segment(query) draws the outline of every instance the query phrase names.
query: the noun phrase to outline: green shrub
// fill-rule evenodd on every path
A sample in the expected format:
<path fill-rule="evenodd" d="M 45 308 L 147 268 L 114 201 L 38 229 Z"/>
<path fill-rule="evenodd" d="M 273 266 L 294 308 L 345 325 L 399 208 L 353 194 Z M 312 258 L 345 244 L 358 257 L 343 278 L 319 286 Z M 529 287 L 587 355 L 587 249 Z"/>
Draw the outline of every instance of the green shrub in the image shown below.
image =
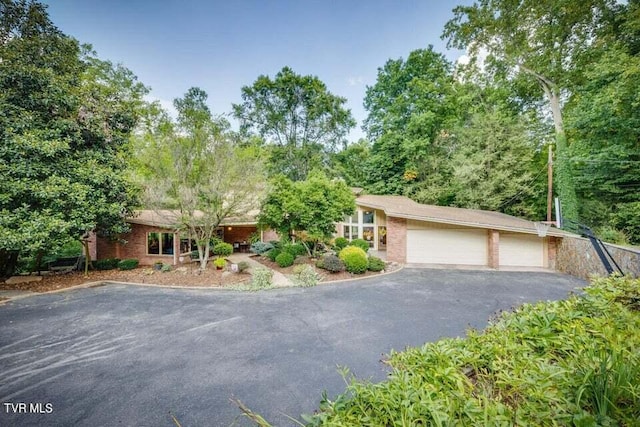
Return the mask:
<path fill-rule="evenodd" d="M 273 271 L 267 268 L 259 267 L 253 271 L 251 280 L 250 285 L 250 290 L 266 289 L 272 287 L 273 285 L 272 283 Z"/>
<path fill-rule="evenodd" d="M 108 258 L 106 259 L 101 259 L 94 262 L 93 264 L 96 270 L 109 270 L 117 268 L 120 260 L 117 258 Z"/>
<path fill-rule="evenodd" d="M 369 249 L 370 248 L 369 244 L 366 240 L 362 239 L 353 239 L 349 244 L 349 246 L 353 246 L 357 247 L 361 249 L 366 253 Z"/>
<path fill-rule="evenodd" d="M 339 251 L 345 248 L 349 243 L 348 239 L 347 239 L 343 237 L 339 237 L 335 239 L 334 244 L 335 248 Z"/>
<path fill-rule="evenodd" d="M 281 251 L 280 249 L 274 248 L 267 252 L 266 255 L 272 262 L 276 262 L 275 261 L 278 255 L 280 255 Z"/>
<path fill-rule="evenodd" d="M 233 252 L 233 247 L 231 244 L 224 242 L 218 242 L 213 248 L 213 254 L 221 257 L 225 257 L 231 255 Z"/>
<path fill-rule="evenodd" d="M 258 242 L 252 243 L 251 246 L 250 251 L 259 255 L 262 255 L 275 247 L 272 244 L 259 241 Z"/>
<path fill-rule="evenodd" d="M 291 254 L 295 257 L 301 256 L 307 254 L 307 250 L 303 244 L 299 243 L 291 244 L 291 243 L 283 246 L 283 251 L 287 252 Z"/>
<path fill-rule="evenodd" d="M 139 264 L 139 260 L 135 259 L 123 259 L 118 262 L 118 268 L 121 270 L 131 270 L 136 268 Z"/>
<path fill-rule="evenodd" d="M 275 258 L 275 262 L 282 268 L 287 267 L 293 265 L 294 261 L 294 255 L 288 252 L 282 252 Z"/>
<path fill-rule="evenodd" d="M 368 261 L 368 265 L 367 269 L 374 272 L 378 272 L 384 270 L 386 266 L 385 262 L 381 259 L 377 257 L 373 256 L 369 256 Z"/>
<path fill-rule="evenodd" d="M 345 270 L 345 264 L 339 257 L 332 254 L 325 255 L 318 261 L 320 265 L 317 265 L 318 267 L 326 270 L 332 273 L 340 272 Z"/>
<path fill-rule="evenodd" d="M 244 261 L 242 261 L 237 264 L 239 273 L 243 273 L 245 271 L 249 268 L 249 266 L 248 262 Z"/>
<path fill-rule="evenodd" d="M 364 273 L 367 269 L 368 262 L 367 261 L 367 256 L 364 250 L 356 246 L 348 246 L 340 251 L 339 257 L 344 263 L 347 271 L 355 274 L 359 274 Z"/>
<path fill-rule="evenodd" d="M 216 268 L 221 269 L 225 267 L 227 263 L 227 261 L 223 258 L 216 258 L 213 262 L 213 263 Z"/>
<path fill-rule="evenodd" d="M 512 312 L 504 312 L 492 321 L 484 331 L 469 330 L 465 338 L 444 339 L 400 352 L 392 352 L 386 362 L 392 369 L 384 382 L 349 380 L 346 392 L 330 401 L 324 398 L 316 415 L 307 419 L 309 426 L 382 425 L 458 425 L 462 426 L 495 425 L 554 426 L 638 425 L 640 407 L 637 403 L 640 385 L 640 279 L 616 277 L 598 279 L 585 289 L 584 295 L 573 295 L 566 300 L 524 305 Z"/>
<path fill-rule="evenodd" d="M 170 264 L 164 263 L 163 263 L 160 270 L 162 272 L 170 272 L 172 270 L 172 266 Z"/>
<path fill-rule="evenodd" d="M 293 270 L 293 281 L 295 285 L 303 287 L 311 287 L 317 285 L 320 279 L 320 277 L 317 273 L 313 267 L 307 264 L 295 266 Z"/>

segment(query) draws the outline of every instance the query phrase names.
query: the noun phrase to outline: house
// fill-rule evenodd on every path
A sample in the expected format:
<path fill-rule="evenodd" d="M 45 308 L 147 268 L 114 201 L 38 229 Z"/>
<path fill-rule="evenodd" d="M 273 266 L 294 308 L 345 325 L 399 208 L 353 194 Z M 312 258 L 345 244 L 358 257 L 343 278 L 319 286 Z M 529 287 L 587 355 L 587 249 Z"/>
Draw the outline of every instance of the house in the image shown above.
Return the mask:
<path fill-rule="evenodd" d="M 558 242 L 567 233 L 554 228 L 549 229 L 545 236 L 540 236 L 533 222 L 496 212 L 419 204 L 406 197 L 400 196 L 358 195 L 356 199 L 357 212 L 336 225 L 336 235 L 350 239 L 361 238 L 369 242 L 370 246 L 388 260 L 406 264 L 431 264 L 481 266 L 493 268 L 510 267 L 531 267 L 554 268 Z M 174 211 L 139 211 L 133 218 L 127 219 L 131 226 L 131 232 L 121 237 L 126 243 L 113 242 L 106 239 L 97 238 L 97 258 L 137 258 L 143 266 L 160 261 L 176 265 L 181 263 L 192 249 L 189 236 L 174 229 L 176 220 Z M 218 236 L 226 242 L 231 243 L 236 251 L 247 251 L 250 235 L 259 232 L 262 241 L 277 240 L 277 235 L 272 231 L 257 231 L 257 210 L 241 218 L 229 218 L 222 223 L 218 230 Z"/>

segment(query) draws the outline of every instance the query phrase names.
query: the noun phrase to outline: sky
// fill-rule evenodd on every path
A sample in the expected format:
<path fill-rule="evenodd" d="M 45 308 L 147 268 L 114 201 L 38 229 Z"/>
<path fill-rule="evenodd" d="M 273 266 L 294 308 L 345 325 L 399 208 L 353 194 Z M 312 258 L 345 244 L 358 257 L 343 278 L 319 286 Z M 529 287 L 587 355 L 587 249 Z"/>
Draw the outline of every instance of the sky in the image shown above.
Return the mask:
<path fill-rule="evenodd" d="M 151 88 L 149 100 L 159 100 L 164 107 L 171 108 L 173 99 L 183 96 L 190 87 L 197 86 L 208 92 L 209 108 L 216 114 L 229 114 L 232 103 L 241 103 L 241 87 L 252 85 L 260 74 L 272 77 L 285 66 L 289 66 L 298 74 L 316 76 L 326 84 L 330 92 L 347 99 L 346 104 L 359 124 L 349 135 L 350 142 L 364 136 L 360 126 L 367 115 L 362 104 L 367 86 L 375 84 L 378 69 L 389 59 L 406 58 L 411 51 L 431 45 L 453 62 L 465 52 L 446 49 L 446 42 L 440 38 L 444 25 L 453 16 L 452 9 L 458 4 L 469 4 L 470 0 L 368 0 L 328 0 L 322 1 L 300 0 L 181 0 L 44 0 L 52 21 L 65 33 L 93 46 L 100 58 L 124 65 L 135 73 L 140 81 Z"/>

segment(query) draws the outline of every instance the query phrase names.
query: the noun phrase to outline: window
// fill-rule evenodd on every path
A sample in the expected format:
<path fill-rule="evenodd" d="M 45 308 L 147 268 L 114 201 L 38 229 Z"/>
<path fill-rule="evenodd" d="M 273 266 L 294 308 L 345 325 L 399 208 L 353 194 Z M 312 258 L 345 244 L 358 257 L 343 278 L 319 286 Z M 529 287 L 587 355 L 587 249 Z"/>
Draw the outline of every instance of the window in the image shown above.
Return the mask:
<path fill-rule="evenodd" d="M 363 224 L 374 224 L 374 212 L 372 211 L 364 211 L 362 215 L 363 219 Z"/>
<path fill-rule="evenodd" d="M 374 209 L 369 211 L 358 211 L 354 216 L 345 216 L 343 226 L 343 237 L 349 240 L 360 238 L 367 240 L 370 246 L 374 248 L 375 242 L 375 213 Z"/>
<path fill-rule="evenodd" d="M 173 233 L 165 233 L 151 232 L 147 234 L 147 254 L 152 255 L 173 255 L 174 248 L 173 247 L 174 241 L 174 237 Z"/>
<path fill-rule="evenodd" d="M 197 246 L 195 240 L 191 239 L 187 236 L 186 235 L 182 235 L 180 241 L 180 253 L 183 254 L 198 250 L 197 249 Z"/>

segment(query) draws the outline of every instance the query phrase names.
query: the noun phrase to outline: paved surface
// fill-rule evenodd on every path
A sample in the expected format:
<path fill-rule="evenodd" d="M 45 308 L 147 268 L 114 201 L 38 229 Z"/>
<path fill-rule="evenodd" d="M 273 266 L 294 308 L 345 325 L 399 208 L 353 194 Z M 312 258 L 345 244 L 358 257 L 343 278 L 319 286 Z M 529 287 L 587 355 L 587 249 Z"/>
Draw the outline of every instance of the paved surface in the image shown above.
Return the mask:
<path fill-rule="evenodd" d="M 53 426 L 174 426 L 170 413 L 184 426 L 252 425 L 228 399 L 234 396 L 278 426 L 294 424 L 282 414 L 298 417 L 317 408 L 323 389 L 332 397 L 345 388 L 336 366 L 348 366 L 357 377 L 383 381 L 386 370 L 379 361 L 383 354 L 443 337 L 461 336 L 469 325 L 482 329 L 493 312 L 527 301 L 563 298 L 584 282 L 568 276 L 540 273 L 487 272 L 417 269 L 406 269 L 393 275 L 303 289 L 293 288 L 250 293 L 171 289 L 117 285 L 110 285 L 19 299 L 0 307 L 0 426 L 44 425 Z M 39 410 L 50 414 L 7 414 L 7 403 L 43 403 Z"/>

